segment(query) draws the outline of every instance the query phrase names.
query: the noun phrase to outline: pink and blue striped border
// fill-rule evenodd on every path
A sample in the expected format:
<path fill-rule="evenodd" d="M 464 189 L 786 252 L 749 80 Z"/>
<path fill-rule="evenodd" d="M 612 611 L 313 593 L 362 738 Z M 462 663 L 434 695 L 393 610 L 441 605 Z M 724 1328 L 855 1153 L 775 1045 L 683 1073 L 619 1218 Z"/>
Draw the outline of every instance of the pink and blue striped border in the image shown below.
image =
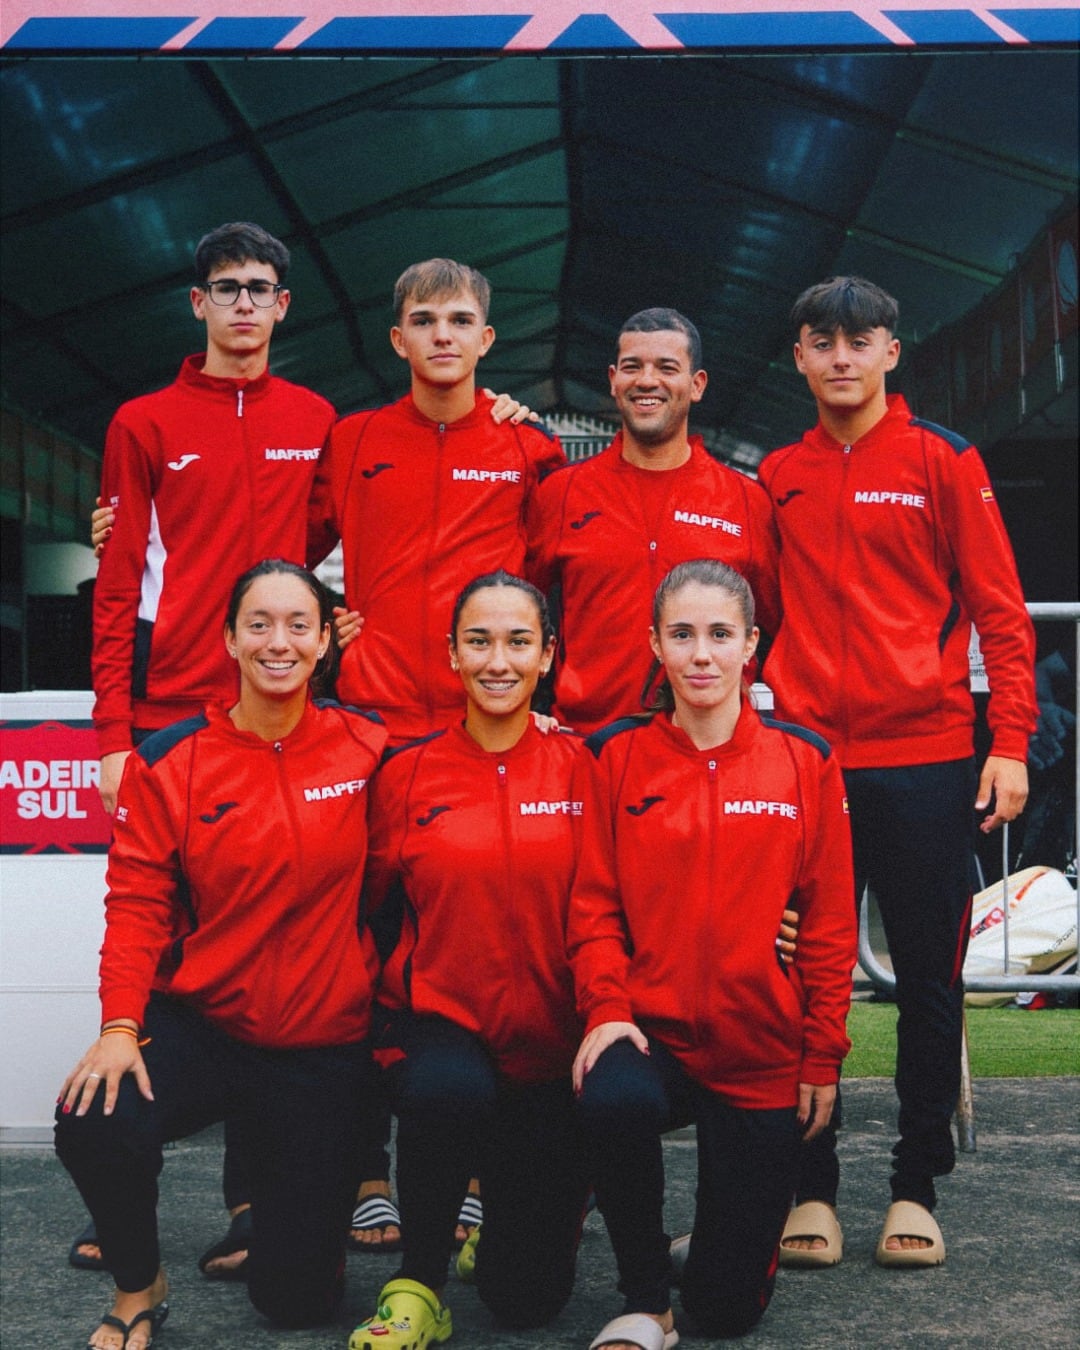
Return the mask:
<path fill-rule="evenodd" d="M 1015 0 L 1005 5 L 976 5 L 967 0 L 717 0 L 579 0 L 90 0 L 4 0 L 0 21 L 0 46 L 10 53 L 189 52 L 193 54 L 297 52 L 490 52 L 766 49 L 855 47 L 859 48 L 1076 44 L 1080 41 L 1080 6 L 1068 0 Z"/>

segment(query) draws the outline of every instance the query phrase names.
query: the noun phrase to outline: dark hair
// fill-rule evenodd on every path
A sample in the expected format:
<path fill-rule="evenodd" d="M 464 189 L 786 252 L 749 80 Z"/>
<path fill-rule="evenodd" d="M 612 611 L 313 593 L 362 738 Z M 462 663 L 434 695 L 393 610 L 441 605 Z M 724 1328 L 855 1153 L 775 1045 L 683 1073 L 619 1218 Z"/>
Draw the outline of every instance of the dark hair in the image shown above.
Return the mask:
<path fill-rule="evenodd" d="M 897 301 L 880 287 L 860 277 L 839 276 L 831 278 L 807 289 L 796 300 L 791 313 L 791 323 L 797 340 L 804 325 L 812 331 L 830 334 L 840 331 L 850 334 L 862 332 L 879 327 L 885 328 L 890 335 L 894 333 L 898 322 L 899 308 Z"/>
<path fill-rule="evenodd" d="M 227 604 L 225 626 L 228 631 L 235 633 L 238 616 L 244 598 L 254 583 L 262 577 L 274 575 L 292 576 L 302 582 L 312 594 L 318 607 L 320 628 L 326 625 L 331 626 L 331 639 L 323 656 L 317 663 L 312 675 L 311 683 L 314 691 L 320 694 L 329 694 L 332 689 L 337 663 L 336 635 L 333 628 L 333 600 L 328 590 L 318 578 L 304 567 L 280 558 L 264 559 L 241 575 L 234 584 Z"/>
<path fill-rule="evenodd" d="M 410 297 L 421 303 L 435 299 L 451 296 L 463 291 L 471 292 L 480 307 L 482 321 L 486 322 L 490 305 L 491 291 L 490 283 L 479 271 L 467 265 L 443 258 L 435 258 L 410 265 L 395 282 L 393 301 L 396 322 L 400 324 L 406 302 Z"/>
<path fill-rule="evenodd" d="M 504 570 L 500 569 L 476 577 L 465 586 L 457 597 L 453 612 L 450 633 L 451 643 L 456 641 L 461 614 L 467 601 L 481 589 L 508 587 L 520 590 L 530 599 L 536 608 L 541 630 L 542 643 L 546 647 L 555 634 L 546 598 L 539 589 L 527 581 Z"/>
<path fill-rule="evenodd" d="M 283 243 L 260 226 L 250 222 L 229 222 L 205 234 L 196 247 L 194 261 L 197 286 L 204 287 L 213 271 L 226 264 L 240 264 L 249 260 L 272 266 L 276 270 L 278 283 L 283 284 L 291 261 L 289 251 Z"/>
<path fill-rule="evenodd" d="M 668 599 L 689 584 L 698 584 L 723 590 L 738 604 L 744 622 L 746 635 L 750 635 L 754 627 L 755 605 L 753 594 L 749 584 L 743 575 L 730 566 L 715 559 L 697 559 L 684 562 L 673 567 L 660 582 L 654 594 L 652 613 L 652 625 L 655 633 L 659 634 L 663 609 Z M 671 711 L 674 706 L 674 698 L 666 676 L 656 689 L 655 695 L 649 706 L 652 711 Z M 643 702 L 661 668 L 661 662 L 655 660 L 643 693 Z M 749 697 L 749 687 L 744 679 L 743 695 Z"/>
<path fill-rule="evenodd" d="M 702 368 L 702 345 L 699 332 L 695 325 L 677 310 L 663 307 L 655 307 L 640 311 L 627 319 L 620 330 L 616 346 L 616 364 L 618 359 L 619 345 L 623 334 L 631 332 L 661 332 L 672 331 L 682 333 L 687 341 L 692 373 Z"/>

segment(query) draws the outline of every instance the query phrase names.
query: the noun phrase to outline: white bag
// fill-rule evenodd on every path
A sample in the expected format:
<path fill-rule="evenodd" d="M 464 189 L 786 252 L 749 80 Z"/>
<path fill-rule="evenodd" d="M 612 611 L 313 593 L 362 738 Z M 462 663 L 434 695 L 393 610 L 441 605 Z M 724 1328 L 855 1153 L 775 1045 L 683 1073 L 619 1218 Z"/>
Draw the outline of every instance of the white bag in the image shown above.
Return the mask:
<path fill-rule="evenodd" d="M 1076 890 L 1063 872 L 1048 867 L 1032 866 L 1009 876 L 1009 968 L 1004 968 L 1004 887 L 1001 881 L 974 895 L 969 945 L 963 971 L 965 979 L 1049 972 L 1067 963 L 1077 952 L 1077 917 Z M 1000 1006 L 1013 1000 L 1012 992 L 965 994 L 965 1002 L 971 1006 Z"/>

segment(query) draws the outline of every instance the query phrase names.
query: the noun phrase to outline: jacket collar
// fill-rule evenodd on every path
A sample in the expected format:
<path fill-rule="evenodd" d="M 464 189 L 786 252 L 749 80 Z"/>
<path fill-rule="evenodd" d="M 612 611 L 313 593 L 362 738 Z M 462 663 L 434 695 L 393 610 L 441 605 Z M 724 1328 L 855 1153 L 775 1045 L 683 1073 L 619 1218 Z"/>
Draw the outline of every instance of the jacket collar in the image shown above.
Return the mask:
<path fill-rule="evenodd" d="M 449 423 L 443 424 L 429 417 L 418 408 L 410 393 L 402 397 L 395 406 L 400 409 L 411 419 L 429 428 L 445 425 L 446 429 L 451 431 L 470 430 L 481 424 L 486 420 L 490 422 L 490 411 L 493 401 L 483 391 L 477 389 L 474 406 L 471 411 Z"/>
<path fill-rule="evenodd" d="M 912 413 L 903 396 L 899 394 L 887 395 L 887 411 L 879 421 L 853 443 L 854 448 L 869 449 L 891 438 L 900 426 L 906 427 L 912 419 Z M 843 450 L 846 443 L 837 440 L 819 423 L 805 436 L 804 441 L 816 449 L 835 451 Z"/>
<path fill-rule="evenodd" d="M 242 390 L 246 399 L 262 397 L 268 390 L 272 379 L 269 368 L 253 379 L 209 376 L 204 373 L 203 368 L 206 358 L 206 353 L 197 353 L 186 357 L 181 366 L 177 382 L 189 387 L 213 394 L 222 395 L 234 400 L 237 392 Z"/>
<path fill-rule="evenodd" d="M 749 749 L 759 731 L 761 724 L 758 712 L 744 696 L 741 702 L 739 717 L 732 738 L 720 746 L 698 749 L 683 729 L 674 724 L 669 713 L 662 713 L 654 716 L 652 724 L 673 749 L 686 756 L 695 760 L 725 758 L 742 755 Z"/>

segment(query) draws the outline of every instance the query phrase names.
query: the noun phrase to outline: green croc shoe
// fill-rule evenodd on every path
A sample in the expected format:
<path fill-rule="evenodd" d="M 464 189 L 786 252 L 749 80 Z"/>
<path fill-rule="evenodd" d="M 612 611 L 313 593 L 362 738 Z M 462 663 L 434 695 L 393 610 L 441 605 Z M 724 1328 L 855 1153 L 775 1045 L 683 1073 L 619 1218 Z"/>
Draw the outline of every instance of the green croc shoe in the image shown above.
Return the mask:
<path fill-rule="evenodd" d="M 353 1331 L 349 1341 L 349 1350 L 423 1350 L 430 1345 L 447 1341 L 452 1333 L 451 1312 L 426 1285 L 408 1279 L 395 1279 L 386 1284 L 380 1294 L 376 1314 L 363 1322 Z"/>
<path fill-rule="evenodd" d="M 477 1248 L 482 1230 L 478 1226 L 473 1231 L 460 1250 L 456 1258 L 455 1267 L 458 1278 L 464 1283 L 469 1284 L 474 1283 Z"/>

